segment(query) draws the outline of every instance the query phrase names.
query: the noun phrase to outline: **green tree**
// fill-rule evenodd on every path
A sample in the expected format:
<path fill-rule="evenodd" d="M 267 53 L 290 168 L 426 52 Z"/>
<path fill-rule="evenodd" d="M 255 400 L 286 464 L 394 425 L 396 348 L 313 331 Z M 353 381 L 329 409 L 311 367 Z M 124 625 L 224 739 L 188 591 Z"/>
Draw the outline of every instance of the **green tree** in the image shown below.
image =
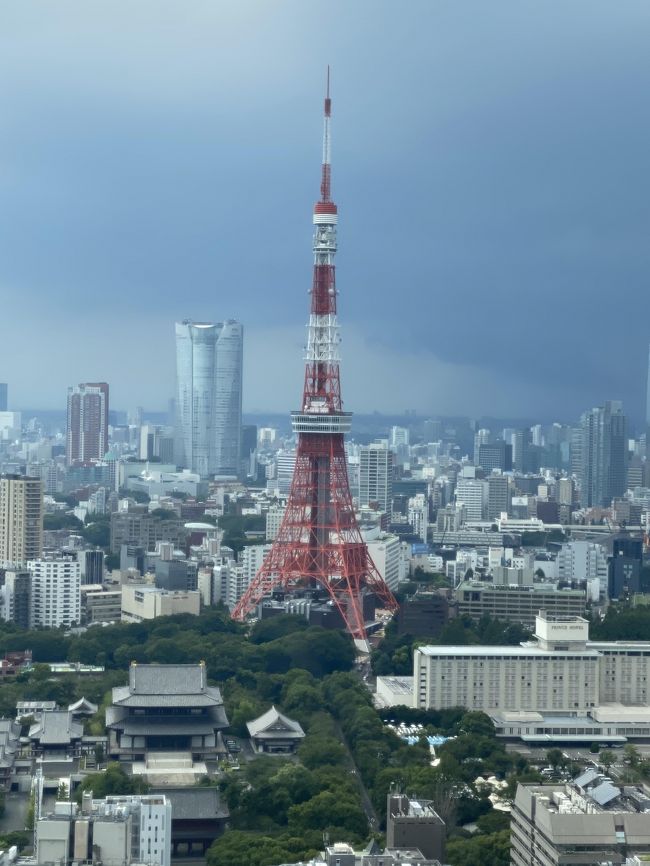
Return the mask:
<path fill-rule="evenodd" d="M 605 749 L 600 752 L 599 756 L 599 760 L 605 769 L 608 774 L 610 768 L 616 761 L 616 757 L 613 751 Z"/>
<path fill-rule="evenodd" d="M 629 743 L 624 746 L 624 756 L 626 761 L 631 767 L 635 767 L 639 764 L 640 758 L 640 753 L 637 747 L 630 743 Z"/>
<path fill-rule="evenodd" d="M 551 748 L 546 753 L 546 759 L 549 765 L 554 768 L 557 768 L 564 765 L 567 762 L 560 748 Z"/>
<path fill-rule="evenodd" d="M 146 793 L 150 786 L 139 777 L 127 775 L 118 763 L 109 763 L 105 771 L 94 773 L 85 777 L 75 793 L 76 800 L 80 803 L 83 792 L 89 790 L 93 792 L 94 796 L 98 799 L 111 795 Z"/>
<path fill-rule="evenodd" d="M 447 844 L 446 859 L 452 866 L 492 866 L 509 866 L 510 860 L 510 830 L 503 830 L 489 835 L 480 835 L 466 839 L 454 838 L 450 839 Z"/>

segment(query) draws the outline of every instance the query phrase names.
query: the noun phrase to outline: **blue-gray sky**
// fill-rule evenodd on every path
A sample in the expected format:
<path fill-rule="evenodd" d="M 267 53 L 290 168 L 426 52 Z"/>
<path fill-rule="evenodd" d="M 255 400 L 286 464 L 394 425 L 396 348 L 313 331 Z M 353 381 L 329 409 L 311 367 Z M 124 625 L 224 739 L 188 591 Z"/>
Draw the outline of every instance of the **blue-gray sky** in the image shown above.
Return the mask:
<path fill-rule="evenodd" d="M 13 406 L 60 407 L 72 382 L 107 379 L 115 407 L 162 407 L 174 388 L 173 320 L 238 318 L 246 325 L 245 409 L 285 411 L 298 405 L 311 268 L 311 208 L 318 193 L 323 79 L 326 63 L 332 64 L 334 196 L 340 207 L 338 281 L 343 338 L 343 392 L 347 409 L 571 418 L 606 399 L 622 399 L 631 415 L 642 415 L 650 321 L 647 298 L 650 285 L 650 4 L 645 0 L 407 0 L 331 0 L 326 4 L 292 0 L 49 0 L 0 0 L 0 380 L 9 380 Z"/>

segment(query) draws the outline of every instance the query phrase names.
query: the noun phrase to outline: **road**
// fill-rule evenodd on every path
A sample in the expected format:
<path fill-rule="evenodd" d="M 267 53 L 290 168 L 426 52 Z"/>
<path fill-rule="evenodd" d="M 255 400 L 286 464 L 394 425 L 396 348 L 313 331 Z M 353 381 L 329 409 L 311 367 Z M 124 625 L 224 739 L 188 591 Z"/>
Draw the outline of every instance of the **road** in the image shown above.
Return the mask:
<path fill-rule="evenodd" d="M 372 831 L 379 830 L 379 819 L 363 781 L 355 763 L 349 747 L 338 721 L 334 720 L 337 734 L 347 753 L 347 772 L 355 777 L 361 798 L 361 803 Z"/>

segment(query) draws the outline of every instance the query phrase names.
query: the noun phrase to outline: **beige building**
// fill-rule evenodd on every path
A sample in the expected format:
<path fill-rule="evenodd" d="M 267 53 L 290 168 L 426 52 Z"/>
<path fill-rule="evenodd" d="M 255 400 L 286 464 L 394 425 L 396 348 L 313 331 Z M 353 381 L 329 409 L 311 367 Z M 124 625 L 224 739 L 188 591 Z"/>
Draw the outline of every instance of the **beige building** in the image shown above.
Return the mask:
<path fill-rule="evenodd" d="M 5 563 L 22 564 L 41 557 L 43 548 L 43 486 L 40 478 L 21 476 L 9 474 L 0 476 L 0 564 Z"/>
<path fill-rule="evenodd" d="M 511 816 L 511 866 L 574 866 L 606 863 L 610 866 L 624 866 L 644 862 L 650 849 L 650 799 L 640 785 L 619 787 L 594 769 L 589 769 L 569 784 L 537 785 L 518 785 Z"/>
<path fill-rule="evenodd" d="M 142 584 L 138 585 L 124 585 L 122 589 L 121 612 L 121 619 L 125 622 L 139 622 L 156 618 L 162 616 L 169 616 L 179 614 L 192 614 L 197 616 L 200 612 L 201 596 L 199 591 L 182 591 L 176 592 L 159 589 L 149 585 Z"/>
<path fill-rule="evenodd" d="M 557 717 L 592 716 L 596 721 L 609 722 L 611 714 L 601 719 L 599 714 L 610 707 L 621 721 L 626 720 L 629 729 L 608 733 L 630 735 L 638 724 L 638 718 L 628 718 L 630 706 L 647 708 L 649 703 L 650 663 L 650 641 L 593 642 L 588 640 L 588 622 L 580 617 L 553 617 L 542 610 L 536 618 L 535 639 L 517 646 L 421 646 L 414 651 L 413 706 L 425 709 L 462 706 L 475 710 L 482 710 L 513 725 L 515 721 L 513 714 L 520 716 L 526 734 L 543 733 L 534 730 L 537 713 Z M 519 731 L 511 728 L 502 732 L 515 735 Z M 553 733 L 572 733 L 563 729 Z M 532 730 L 526 730 L 526 724 L 532 725 Z"/>

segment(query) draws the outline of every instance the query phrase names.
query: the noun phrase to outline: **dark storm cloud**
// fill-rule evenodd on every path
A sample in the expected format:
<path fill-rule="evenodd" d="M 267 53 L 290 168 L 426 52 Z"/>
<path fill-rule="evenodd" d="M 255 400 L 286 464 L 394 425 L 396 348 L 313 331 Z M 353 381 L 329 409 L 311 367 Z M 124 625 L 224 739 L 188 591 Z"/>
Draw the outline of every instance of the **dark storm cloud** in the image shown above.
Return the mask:
<path fill-rule="evenodd" d="M 56 2 L 0 1 L 0 281 L 3 346 L 0 380 L 9 379 L 17 405 L 57 405 L 72 380 L 108 378 L 120 405 L 161 405 L 173 389 L 173 319 L 239 317 L 247 327 L 245 401 L 250 408 L 285 410 L 297 402 L 310 270 L 310 209 L 317 193 L 323 69 L 333 66 L 334 124 L 334 193 L 341 209 L 339 271 L 346 403 L 352 408 L 574 417 L 588 405 L 619 397 L 640 416 L 649 333 L 645 300 L 650 276 L 648 184 L 650 61 L 650 7 L 644 2 L 461 2 L 332 2 L 326 7 L 302 2 Z M 273 355 L 274 388 L 269 388 L 269 353 Z"/>

